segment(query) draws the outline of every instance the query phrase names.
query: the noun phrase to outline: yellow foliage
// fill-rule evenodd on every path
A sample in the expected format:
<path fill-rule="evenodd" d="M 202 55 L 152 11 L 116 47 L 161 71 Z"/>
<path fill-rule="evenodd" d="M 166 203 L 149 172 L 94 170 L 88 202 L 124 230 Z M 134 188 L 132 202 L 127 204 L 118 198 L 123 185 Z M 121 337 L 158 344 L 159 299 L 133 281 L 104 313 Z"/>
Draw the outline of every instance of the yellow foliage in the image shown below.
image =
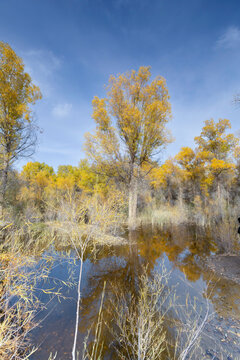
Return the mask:
<path fill-rule="evenodd" d="M 205 196 L 208 196 L 209 188 L 215 183 L 219 183 L 220 177 L 228 175 L 229 179 L 231 179 L 235 168 L 232 158 L 234 154 L 237 159 L 238 150 L 237 152 L 239 139 L 232 134 L 226 134 L 226 131 L 232 127 L 228 119 L 220 119 L 217 123 L 212 119 L 205 121 L 205 125 L 202 130 L 200 136 L 194 138 L 198 146 L 195 151 L 188 147 L 183 147 L 179 153 L 177 154 L 175 158 L 182 169 L 186 181 L 197 184 Z"/>
<path fill-rule="evenodd" d="M 5 170 L 16 156 L 17 157 L 31 147 L 34 139 L 31 136 L 32 127 L 30 126 L 32 121 L 30 105 L 34 104 L 41 96 L 40 89 L 31 82 L 31 78 L 28 73 L 24 72 L 24 65 L 21 58 L 17 56 L 11 47 L 6 43 L 0 41 L 0 126 L 1 136 L 0 141 L 2 161 Z"/>
<path fill-rule="evenodd" d="M 236 168 L 235 164 L 231 163 L 228 163 L 223 160 L 213 158 L 210 163 L 209 166 L 209 182 L 212 183 L 214 182 L 214 178 L 218 180 L 219 176 L 224 173 L 228 173 L 229 175 L 233 174 L 233 170 Z"/>
<path fill-rule="evenodd" d="M 206 166 L 209 155 L 208 152 L 204 151 L 199 151 L 197 150 L 195 151 L 189 147 L 183 147 L 180 151 L 175 157 L 177 163 L 181 166 L 182 170 L 182 179 L 185 181 L 190 181 L 194 183 L 200 182 L 199 183 L 201 187 L 205 183 L 206 177 Z"/>
<path fill-rule="evenodd" d="M 226 160 L 233 151 L 238 142 L 238 138 L 237 138 L 232 134 L 226 134 L 226 131 L 231 128 L 230 120 L 224 119 L 219 119 L 219 121 L 215 123 L 213 119 L 205 121 L 205 125 L 202 130 L 200 136 L 194 138 L 195 141 L 198 145 L 200 150 L 209 152 L 211 157 L 222 160 Z"/>
<path fill-rule="evenodd" d="M 171 116 L 171 109 L 165 79 L 158 77 L 150 83 L 150 67 L 140 67 L 138 72 L 132 71 L 125 74 L 110 77 L 108 88 L 107 98 L 101 99 L 94 97 L 93 102 L 93 117 L 96 123 L 96 131 L 94 135 L 86 134 L 86 152 L 95 163 L 99 166 L 103 173 L 114 176 L 118 175 L 127 181 L 126 175 L 123 175 L 123 171 L 132 171 L 133 164 L 140 166 L 150 161 L 153 153 L 170 141 L 168 134 L 165 130 L 165 125 Z M 121 170 L 120 172 L 117 164 L 121 164 Z"/>
<path fill-rule="evenodd" d="M 151 184 L 156 188 L 161 187 L 165 188 L 169 185 L 170 181 L 174 181 L 174 179 L 180 181 L 183 175 L 181 169 L 176 165 L 172 159 L 169 159 L 161 166 L 153 169 L 150 175 L 151 179 Z"/>
<path fill-rule="evenodd" d="M 57 189 L 65 190 L 69 189 L 69 190 L 74 188 L 75 184 L 76 183 L 75 178 L 73 174 L 69 174 L 68 176 L 61 176 L 57 175 L 55 184 Z"/>

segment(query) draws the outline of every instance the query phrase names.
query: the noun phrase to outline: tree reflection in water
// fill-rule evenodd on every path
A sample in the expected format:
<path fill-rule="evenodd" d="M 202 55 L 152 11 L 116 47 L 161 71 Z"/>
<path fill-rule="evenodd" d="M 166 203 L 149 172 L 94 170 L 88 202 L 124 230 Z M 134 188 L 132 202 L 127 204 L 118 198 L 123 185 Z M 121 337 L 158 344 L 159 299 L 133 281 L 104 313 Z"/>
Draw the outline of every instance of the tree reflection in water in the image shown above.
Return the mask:
<path fill-rule="evenodd" d="M 240 304 L 238 299 L 240 287 L 232 282 L 216 278 L 204 265 L 204 259 L 211 254 L 217 252 L 217 245 L 211 238 L 211 233 L 202 231 L 193 227 L 174 227 L 163 229 L 144 227 L 125 235 L 129 240 L 128 245 L 105 247 L 99 248 L 96 258 L 90 256 L 85 262 L 84 267 L 83 289 L 79 330 L 80 334 L 78 342 L 78 348 L 81 353 L 84 338 L 90 327 L 90 344 L 97 319 L 100 301 L 104 284 L 106 282 L 105 298 L 103 308 L 103 315 L 104 323 L 102 335 L 104 359 L 118 359 L 114 346 L 115 340 L 110 329 L 113 325 L 113 315 L 110 310 L 112 302 L 114 302 L 116 289 L 124 293 L 127 298 L 138 298 L 139 279 L 145 266 L 147 266 L 147 271 L 150 279 L 153 271 L 157 270 L 161 261 L 165 259 L 168 270 L 172 272 L 171 277 L 171 285 L 181 284 L 176 289 L 178 297 L 183 300 L 187 292 L 193 296 L 198 296 L 199 303 L 204 304 L 207 295 L 212 309 L 221 316 L 239 317 Z M 35 331 L 34 338 L 41 342 L 49 330 L 49 335 L 48 339 L 36 354 L 35 359 L 41 360 L 46 358 L 50 351 L 58 351 L 60 357 L 65 353 L 65 360 L 69 354 L 72 342 L 73 316 L 72 301 L 67 301 L 57 305 L 57 309 L 62 309 L 52 313 L 45 321 L 42 328 Z M 174 333 L 167 318 L 164 327 L 170 342 L 174 343 Z M 63 268 L 60 276 L 67 278 Z M 68 294 L 74 298 L 75 294 L 74 290 Z M 55 332 L 55 336 L 51 339 L 50 331 Z M 57 246 L 59 252 L 62 246 Z M 60 344 L 56 343 L 60 338 Z M 78 272 L 75 265 L 75 272 Z M 59 320 L 59 311 L 61 315 Z"/>

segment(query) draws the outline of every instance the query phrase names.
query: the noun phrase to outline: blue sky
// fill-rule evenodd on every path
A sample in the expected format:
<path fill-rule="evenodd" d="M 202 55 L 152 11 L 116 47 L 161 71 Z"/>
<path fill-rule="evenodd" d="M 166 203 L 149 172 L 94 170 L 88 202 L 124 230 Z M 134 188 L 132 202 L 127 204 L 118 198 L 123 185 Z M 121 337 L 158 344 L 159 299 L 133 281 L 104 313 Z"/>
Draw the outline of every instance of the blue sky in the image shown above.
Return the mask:
<path fill-rule="evenodd" d="M 227 118 L 231 120 L 233 133 L 240 130 L 240 108 L 233 103 L 234 95 L 240 91 L 240 0 L 84 0 L 0 0 L 0 40 L 8 42 L 23 60 L 34 82 L 39 85 L 44 97 L 34 108 L 39 127 L 43 130 L 39 137 L 38 149 L 31 160 L 49 163 L 56 168 L 61 164 L 77 165 L 80 159 L 84 157 L 83 149 L 84 133 L 94 129 L 94 123 L 91 117 L 91 101 L 95 95 L 104 96 L 104 87 L 110 75 L 120 73 L 146 65 L 151 65 L 153 76 L 161 75 L 166 78 L 171 99 L 173 118 L 169 126 L 176 141 L 165 150 L 164 158 L 173 155 L 183 146 L 194 146 L 193 138 L 200 133 L 204 120 L 211 118 Z M 23 165 L 22 160 L 17 167 Z"/>

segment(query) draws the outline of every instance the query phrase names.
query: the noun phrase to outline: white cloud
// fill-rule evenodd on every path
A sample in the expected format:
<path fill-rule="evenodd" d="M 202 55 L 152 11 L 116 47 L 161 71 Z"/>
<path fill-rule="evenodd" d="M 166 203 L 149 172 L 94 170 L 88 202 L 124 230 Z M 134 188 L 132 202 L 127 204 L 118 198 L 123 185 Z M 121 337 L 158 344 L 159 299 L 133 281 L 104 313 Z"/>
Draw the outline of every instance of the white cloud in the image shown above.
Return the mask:
<path fill-rule="evenodd" d="M 223 48 L 228 49 L 233 48 L 240 47 L 240 30 L 239 28 L 235 26 L 230 26 L 225 32 L 217 41 L 217 44 L 216 44 L 218 48 Z"/>
<path fill-rule="evenodd" d="M 26 58 L 27 66 L 29 61 L 30 65 L 30 68 L 32 64 L 34 61 L 34 66 L 35 70 L 39 70 L 47 76 L 51 74 L 52 72 L 53 71 L 59 69 L 61 65 L 61 61 L 52 51 L 39 49 L 37 50 L 33 49 L 22 53 L 25 60 Z"/>
<path fill-rule="evenodd" d="M 67 145 L 63 146 L 65 147 L 59 148 L 57 144 L 56 147 L 47 147 L 41 146 L 40 149 L 42 153 L 52 154 L 67 155 L 71 155 L 75 153 L 76 153 L 76 149 L 70 149 Z"/>
<path fill-rule="evenodd" d="M 39 49 L 30 49 L 30 50 L 19 53 L 23 59 L 25 65 L 25 69 L 30 75 L 34 83 L 39 86 L 44 98 L 48 98 L 52 95 L 54 86 L 55 79 L 58 72 L 62 65 L 62 62 L 52 51 Z"/>
<path fill-rule="evenodd" d="M 72 108 L 72 104 L 66 103 L 62 104 L 58 104 L 53 108 L 52 112 L 53 116 L 61 118 L 65 118 L 65 117 L 69 116 L 70 113 Z"/>

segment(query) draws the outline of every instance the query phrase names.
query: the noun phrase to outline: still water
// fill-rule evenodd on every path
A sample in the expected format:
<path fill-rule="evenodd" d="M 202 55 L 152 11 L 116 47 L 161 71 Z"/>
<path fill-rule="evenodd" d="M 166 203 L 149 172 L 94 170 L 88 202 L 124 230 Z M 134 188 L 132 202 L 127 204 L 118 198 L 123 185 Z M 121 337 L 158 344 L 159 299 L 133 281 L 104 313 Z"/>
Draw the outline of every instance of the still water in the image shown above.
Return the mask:
<path fill-rule="evenodd" d="M 142 272 L 143 266 L 147 266 L 149 277 L 155 272 L 161 271 L 163 262 L 170 274 L 169 285 L 175 291 L 177 304 L 185 304 L 188 294 L 191 301 L 197 300 L 200 320 L 206 313 L 206 307 L 208 302 L 210 316 L 204 327 L 202 334 L 201 347 L 194 359 L 240 359 L 240 285 L 216 275 L 207 268 L 205 260 L 211 255 L 217 252 L 218 248 L 208 233 L 202 233 L 198 229 L 190 227 L 173 227 L 166 229 L 144 227 L 131 234 L 130 239 L 127 244 L 121 245 L 100 247 L 95 255 L 89 253 L 84 262 L 82 284 L 81 282 L 82 296 L 78 341 L 78 348 L 80 355 L 85 337 L 90 331 L 90 339 L 96 323 L 104 284 L 106 284 L 103 307 L 104 315 L 104 322 L 102 333 L 104 359 L 118 359 L 111 329 L 114 327 L 114 315 L 111 311 L 116 292 L 128 296 L 136 292 L 139 277 Z M 56 245 L 52 251 L 56 260 L 51 270 L 49 283 L 45 286 L 58 289 L 65 298 L 59 301 L 56 297 L 49 301 L 49 297 L 43 293 L 40 298 L 46 305 L 44 310 L 37 314 L 36 320 L 41 321 L 41 325 L 33 331 L 31 341 L 39 349 L 31 356 L 32 360 L 47 360 L 50 353 L 57 354 L 56 359 L 70 360 L 74 333 L 77 295 L 76 286 L 70 288 L 63 286 L 61 281 L 67 282 L 73 278 L 77 279 L 79 268 L 79 261 L 73 262 L 65 253 L 70 250 L 71 258 L 75 255 L 72 249 L 61 249 Z M 174 343 L 174 333 L 166 329 L 169 343 Z M 125 234 L 125 238 L 129 238 L 129 234 Z"/>

